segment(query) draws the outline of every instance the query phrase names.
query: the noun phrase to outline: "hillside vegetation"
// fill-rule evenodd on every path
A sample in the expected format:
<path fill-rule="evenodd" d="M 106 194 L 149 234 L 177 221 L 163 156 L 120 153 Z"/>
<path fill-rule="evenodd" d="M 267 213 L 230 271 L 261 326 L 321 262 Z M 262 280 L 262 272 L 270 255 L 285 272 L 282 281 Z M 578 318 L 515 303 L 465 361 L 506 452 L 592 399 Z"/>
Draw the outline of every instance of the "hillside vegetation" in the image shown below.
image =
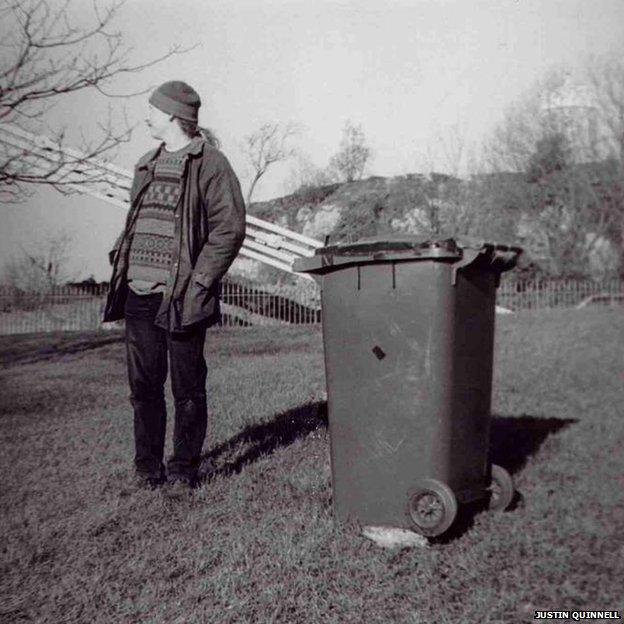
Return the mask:
<path fill-rule="evenodd" d="M 406 232 L 423 233 L 432 231 L 431 213 L 438 205 L 438 212 L 443 201 L 451 201 L 451 194 L 457 193 L 462 184 L 459 179 L 435 173 L 428 177 L 417 173 L 401 176 L 388 177 L 374 176 L 365 179 L 314 187 L 303 187 L 298 192 L 269 201 L 251 204 L 249 210 L 254 215 L 322 239 L 328 234 L 332 242 L 349 238 L 394 232 Z"/>

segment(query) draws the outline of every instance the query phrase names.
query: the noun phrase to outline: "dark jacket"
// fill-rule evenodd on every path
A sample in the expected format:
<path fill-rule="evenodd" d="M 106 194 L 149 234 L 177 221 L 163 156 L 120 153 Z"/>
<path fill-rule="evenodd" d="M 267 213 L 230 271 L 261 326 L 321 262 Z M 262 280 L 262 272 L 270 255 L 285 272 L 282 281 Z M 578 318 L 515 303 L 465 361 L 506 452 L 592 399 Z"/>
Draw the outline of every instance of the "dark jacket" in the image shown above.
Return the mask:
<path fill-rule="evenodd" d="M 200 321 L 205 321 L 209 327 L 220 320 L 220 281 L 237 255 L 245 236 L 245 207 L 238 180 L 225 156 L 201 138 L 195 138 L 183 167 L 181 197 L 175 214 L 174 245 L 170 276 L 154 324 L 170 331 L 179 331 Z M 131 204 L 124 229 L 111 252 L 113 270 L 103 320 L 107 322 L 123 318 L 128 288 L 127 282 L 128 258 L 139 209 L 143 196 L 153 177 L 155 161 L 163 145 L 143 155 L 136 166 L 130 197 Z"/>

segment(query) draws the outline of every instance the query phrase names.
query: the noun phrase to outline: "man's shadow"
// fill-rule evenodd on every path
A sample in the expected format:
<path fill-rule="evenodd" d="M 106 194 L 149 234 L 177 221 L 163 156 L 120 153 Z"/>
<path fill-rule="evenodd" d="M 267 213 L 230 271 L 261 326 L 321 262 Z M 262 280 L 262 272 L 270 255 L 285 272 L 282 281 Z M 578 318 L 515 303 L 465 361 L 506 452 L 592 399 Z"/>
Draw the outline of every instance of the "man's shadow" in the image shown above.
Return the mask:
<path fill-rule="evenodd" d="M 213 449 L 203 456 L 199 473 L 201 480 L 208 480 L 217 475 L 227 476 L 239 473 L 248 465 L 282 447 L 287 446 L 316 430 L 328 427 L 327 401 L 318 401 L 305 404 L 277 415 L 269 421 L 248 426 L 239 433 Z M 490 430 L 490 461 L 503 467 L 512 475 L 520 471 L 530 457 L 536 455 L 546 439 L 578 421 L 570 418 L 565 419 L 522 414 L 518 416 L 493 415 Z M 475 515 L 487 507 L 486 499 L 460 507 L 460 513 L 450 529 L 442 536 L 432 540 L 439 543 L 446 543 L 459 537 L 473 525 Z M 517 508 L 522 501 L 522 493 L 517 492 L 509 509 Z"/>
<path fill-rule="evenodd" d="M 271 454 L 279 448 L 287 446 L 318 429 L 328 428 L 326 401 L 307 403 L 279 414 L 269 421 L 248 426 L 239 433 L 213 449 L 202 457 L 199 473 L 200 480 L 208 480 L 215 476 L 236 474 L 241 472 L 245 466 L 251 464 L 260 458 Z"/>

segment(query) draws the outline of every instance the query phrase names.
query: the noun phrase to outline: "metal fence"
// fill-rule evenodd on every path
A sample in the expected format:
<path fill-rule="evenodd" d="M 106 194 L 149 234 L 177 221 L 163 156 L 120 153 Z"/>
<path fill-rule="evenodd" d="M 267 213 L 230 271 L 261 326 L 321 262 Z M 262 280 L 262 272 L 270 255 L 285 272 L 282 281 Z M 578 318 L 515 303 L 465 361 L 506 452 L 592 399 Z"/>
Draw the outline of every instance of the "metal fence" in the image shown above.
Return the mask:
<path fill-rule="evenodd" d="M 87 330 L 108 327 L 100 323 L 107 289 L 101 286 L 83 287 L 62 286 L 51 288 L 44 292 L 26 292 L 10 288 L 0 287 L 0 335 L 58 331 Z"/>
<path fill-rule="evenodd" d="M 112 329 L 122 326 L 122 323 L 101 323 L 107 290 L 106 286 L 80 287 L 65 286 L 52 288 L 42 293 L 25 292 L 9 288 L 0 287 L 0 335 L 77 330 Z M 292 324 L 301 325 L 317 324 L 321 322 L 320 293 L 315 283 L 306 281 L 299 286 L 244 283 L 226 279 L 222 283 L 221 301 L 222 317 L 222 326 L 247 326 Z"/>
<path fill-rule="evenodd" d="M 81 287 L 64 286 L 52 289 L 44 293 L 28 293 L 0 287 L 0 335 L 75 330 L 110 329 L 122 326 L 122 323 L 101 324 L 106 292 L 105 286 Z M 296 325 L 311 325 L 321 323 L 320 289 L 315 282 L 302 280 L 297 286 L 262 284 L 224 279 L 222 283 L 222 326 Z M 605 304 L 624 304 L 624 281 L 618 279 L 603 281 L 558 279 L 519 281 L 503 277 L 497 295 L 497 305 L 512 311 L 532 309 L 547 309 Z"/>
<path fill-rule="evenodd" d="M 280 285 L 245 283 L 228 280 L 223 280 L 221 294 L 222 322 L 223 326 L 240 325 L 265 325 L 288 324 L 302 325 L 317 324 L 321 322 L 321 306 L 320 291 L 316 283 L 306 280 L 297 285 Z"/>
<path fill-rule="evenodd" d="M 559 308 L 582 307 L 589 305 L 607 305 L 624 303 L 624 280 L 614 279 L 598 281 L 594 280 L 557 279 L 514 280 L 512 273 L 509 277 L 503 276 L 497 294 L 497 305 L 515 311 L 531 309 L 554 309 Z"/>

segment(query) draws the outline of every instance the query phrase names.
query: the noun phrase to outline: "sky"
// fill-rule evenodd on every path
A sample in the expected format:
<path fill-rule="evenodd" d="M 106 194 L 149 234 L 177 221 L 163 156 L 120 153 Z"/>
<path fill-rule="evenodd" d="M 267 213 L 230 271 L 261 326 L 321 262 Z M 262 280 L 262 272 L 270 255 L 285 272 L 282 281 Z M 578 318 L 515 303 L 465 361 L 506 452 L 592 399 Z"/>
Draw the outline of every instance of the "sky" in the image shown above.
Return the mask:
<path fill-rule="evenodd" d="M 478 145 L 502 118 L 504 111 L 553 66 L 580 67 L 589 56 L 624 52 L 624 1 L 618 0 L 356 0 L 306 2 L 302 0 L 158 0 L 127 0 L 113 25 L 121 32 L 132 62 L 141 63 L 157 57 L 176 44 L 191 48 L 139 73 L 111 81 L 108 91 L 118 95 L 152 89 L 167 80 L 185 80 L 203 97 L 199 122 L 215 130 L 246 191 L 250 177 L 240 146 L 244 137 L 266 122 L 294 122 L 301 128 L 293 146 L 318 166 L 325 166 L 337 148 L 345 121 L 361 124 L 373 153 L 366 174 L 387 176 L 457 167 L 453 144 Z M 108 279 L 107 251 L 123 225 L 124 210 L 84 195 L 67 197 L 45 189 L 19 205 L 0 204 L 0 266 L 23 247 L 34 247 L 50 233 L 66 231 L 74 237 L 70 269 L 73 278 Z M 111 106 L 114 121 L 123 113 L 134 128 L 131 142 L 121 146 L 113 156 L 114 163 L 130 169 L 141 154 L 155 145 L 143 125 L 148 94 L 125 99 L 108 99 L 95 92 L 85 92 L 64 100 L 45 117 L 46 126 L 54 130 L 66 128 L 70 142 L 98 137 L 97 127 Z M 255 201 L 283 195 L 294 161 L 276 166 L 257 184 Z M 92 16 L 91 2 L 75 0 L 67 16 L 79 24 L 87 24 Z"/>

